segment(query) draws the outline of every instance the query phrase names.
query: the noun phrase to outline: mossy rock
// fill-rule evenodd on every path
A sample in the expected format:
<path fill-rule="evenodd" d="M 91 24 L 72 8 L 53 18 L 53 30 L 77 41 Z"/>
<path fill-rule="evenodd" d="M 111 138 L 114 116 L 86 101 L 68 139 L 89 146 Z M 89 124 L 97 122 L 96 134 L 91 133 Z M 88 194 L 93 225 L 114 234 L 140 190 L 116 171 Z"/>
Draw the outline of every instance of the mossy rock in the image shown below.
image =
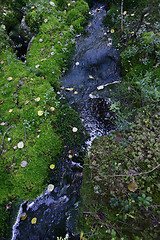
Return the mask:
<path fill-rule="evenodd" d="M 57 95 L 60 85 L 60 78 L 62 74 L 67 68 L 67 63 L 71 56 L 73 51 L 75 30 L 71 28 L 66 19 L 70 10 L 63 12 L 46 1 L 41 2 L 37 1 L 25 1 L 26 5 L 24 8 L 26 15 L 26 21 L 33 31 L 37 34 L 32 43 L 26 59 L 26 65 L 18 60 L 12 48 L 13 43 L 7 34 L 6 30 L 10 25 L 6 26 L 1 18 L 0 31 L 0 76 L 1 80 L 0 85 L 1 89 L 0 98 L 0 105 L 1 111 L 0 122 L 1 146 L 1 168 L 0 172 L 2 193 L 0 197 L 0 209 L 3 213 L 0 215 L 1 229 L 1 233 L 0 237 L 3 238 L 7 235 L 9 224 L 8 219 L 11 213 L 6 207 L 9 201 L 14 203 L 18 198 L 22 201 L 27 199 L 32 200 L 43 192 L 47 184 L 50 171 L 50 164 L 58 164 L 60 157 L 65 154 L 70 150 L 80 150 L 85 139 L 84 131 L 77 113 L 73 110 L 65 103 L 61 103 Z M 79 16 L 83 16 L 83 10 L 86 14 L 89 6 L 83 1 L 76 1 L 76 6 L 80 7 Z M 77 26 L 81 26 L 85 23 L 85 18 L 80 18 Z M 72 131 L 74 126 L 77 130 L 77 132 Z M 65 119 L 65 124 L 61 118 Z M 17 21 L 17 15 L 14 20 Z M 81 2 L 80 6 L 77 2 Z M 78 11 L 76 7 L 74 11 Z M 67 147 L 63 147 L 67 144 Z"/>

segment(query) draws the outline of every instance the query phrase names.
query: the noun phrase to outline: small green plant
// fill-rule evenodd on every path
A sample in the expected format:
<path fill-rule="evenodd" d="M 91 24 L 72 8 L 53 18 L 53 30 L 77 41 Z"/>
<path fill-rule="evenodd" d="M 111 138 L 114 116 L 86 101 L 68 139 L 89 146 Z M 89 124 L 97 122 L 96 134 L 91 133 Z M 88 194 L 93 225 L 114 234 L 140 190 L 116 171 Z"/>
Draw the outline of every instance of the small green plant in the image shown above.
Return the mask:
<path fill-rule="evenodd" d="M 146 207 L 150 206 L 152 199 L 152 198 L 148 196 L 148 197 L 144 194 L 141 195 L 143 196 L 138 196 L 138 204 L 139 206 L 143 206 L 144 205 Z"/>

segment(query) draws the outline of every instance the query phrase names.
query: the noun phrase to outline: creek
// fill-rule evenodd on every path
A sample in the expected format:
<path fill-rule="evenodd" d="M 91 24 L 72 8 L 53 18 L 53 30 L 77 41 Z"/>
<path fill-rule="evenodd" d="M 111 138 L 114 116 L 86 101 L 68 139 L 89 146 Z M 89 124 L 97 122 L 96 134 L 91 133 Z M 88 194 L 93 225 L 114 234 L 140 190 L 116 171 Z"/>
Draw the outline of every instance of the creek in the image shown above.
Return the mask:
<path fill-rule="evenodd" d="M 114 127 L 110 117 L 109 105 L 110 103 L 108 96 L 109 89 L 111 85 L 116 85 L 120 80 L 120 70 L 118 66 L 118 53 L 112 46 L 112 40 L 110 31 L 104 28 L 102 21 L 106 12 L 102 5 L 95 5 L 93 9 L 90 10 L 91 16 L 87 26 L 82 34 L 76 36 L 76 51 L 70 68 L 61 79 L 61 90 L 59 94 L 60 97 L 65 97 L 71 107 L 77 111 L 82 121 L 82 122 L 90 136 L 90 139 L 86 142 L 87 146 L 91 146 L 91 143 L 95 137 L 108 134 Z M 61 236 L 70 239 L 79 239 L 76 234 L 76 217 L 78 213 L 78 207 L 80 203 L 80 195 L 79 191 L 82 180 L 83 171 L 83 167 L 78 161 L 78 153 L 73 160 L 63 157 L 59 162 L 59 166 L 56 173 L 53 178 L 50 179 L 50 183 L 54 185 L 54 190 L 50 192 L 46 189 L 43 194 L 33 201 L 22 203 L 20 207 L 16 221 L 13 227 L 12 236 L 12 240 L 38 240 L 43 239 L 47 240 L 56 239 Z M 23 212 L 26 212 L 27 216 L 25 220 L 21 221 L 20 217 Z M 35 217 L 37 218 L 37 224 L 31 224 L 31 219 Z"/>

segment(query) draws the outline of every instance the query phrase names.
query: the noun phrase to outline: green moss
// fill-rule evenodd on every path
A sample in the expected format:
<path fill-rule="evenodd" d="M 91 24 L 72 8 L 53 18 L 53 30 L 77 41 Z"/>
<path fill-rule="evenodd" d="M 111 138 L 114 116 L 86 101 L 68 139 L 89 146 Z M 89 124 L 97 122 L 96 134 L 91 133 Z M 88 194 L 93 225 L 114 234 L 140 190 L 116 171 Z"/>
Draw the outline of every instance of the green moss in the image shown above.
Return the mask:
<path fill-rule="evenodd" d="M 12 42 L 7 34 L 6 29 L 12 27 L 8 21 L 6 26 L 1 18 L 0 37 L 0 76 L 1 80 L 0 85 L 1 90 L 0 95 L 0 106 L 1 110 L 0 123 L 1 153 L 0 173 L 1 183 L 1 190 L 0 201 L 2 213 L 0 216 L 1 234 L 2 239 L 7 235 L 9 218 L 11 213 L 9 210 L 5 211 L 6 206 L 9 201 L 15 202 L 17 198 L 22 201 L 29 199 L 33 199 L 44 191 L 47 183 L 50 170 L 49 166 L 51 163 L 58 164 L 59 158 L 64 152 L 71 150 L 79 151 L 85 139 L 84 131 L 77 113 L 73 110 L 65 103 L 61 103 L 57 96 L 56 91 L 59 90 L 61 74 L 67 69 L 67 63 L 72 54 L 74 45 L 74 35 L 85 22 L 84 13 L 86 14 L 88 10 L 88 5 L 83 1 L 76 1 L 74 9 L 78 14 L 77 30 L 71 27 L 66 17 L 70 15 L 71 8 L 64 12 L 58 11 L 57 2 L 55 7 L 48 3 L 48 1 L 26 1 L 26 6 L 23 8 L 26 13 L 26 22 L 37 35 L 33 40 L 29 51 L 27 54 L 26 65 L 18 60 L 11 47 Z M 18 142 L 23 142 L 24 146 L 18 149 Z M 13 15 L 11 19 L 17 22 L 18 17 Z M 28 164 L 25 167 L 21 166 L 23 160 Z M 72 131 L 73 127 L 77 127 L 77 132 Z M 7 17 L 12 16 L 8 13 Z M 15 13 L 11 10 L 11 14 Z"/>

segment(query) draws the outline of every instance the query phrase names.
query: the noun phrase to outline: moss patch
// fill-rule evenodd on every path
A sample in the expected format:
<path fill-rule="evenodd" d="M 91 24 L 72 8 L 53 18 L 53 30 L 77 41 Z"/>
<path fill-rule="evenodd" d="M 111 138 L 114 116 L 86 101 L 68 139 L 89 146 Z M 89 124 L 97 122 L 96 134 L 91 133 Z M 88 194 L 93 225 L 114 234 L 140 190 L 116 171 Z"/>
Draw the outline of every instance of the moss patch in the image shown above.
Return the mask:
<path fill-rule="evenodd" d="M 1 212 L 0 219 L 1 224 L 0 229 L 2 238 L 6 236 L 8 231 L 8 224 L 4 222 L 8 221 L 13 204 L 18 199 L 24 200 L 28 199 L 31 200 L 43 192 L 47 184 L 47 177 L 50 171 L 50 164 L 58 164 L 59 158 L 65 152 L 74 148 L 79 151 L 85 138 L 83 132 L 83 128 L 77 113 L 70 108 L 66 103 L 61 101 L 57 95 L 60 85 L 59 79 L 67 67 L 68 61 L 72 54 L 74 43 L 74 36 L 82 27 L 88 11 L 88 5 L 81 0 L 71 4 L 71 8 L 66 4 L 62 12 L 58 7 L 58 1 L 55 1 L 55 7 L 47 1 L 24 1 L 23 4 L 26 4 L 23 9 L 26 15 L 26 21 L 32 30 L 36 35 L 27 54 L 26 65 L 18 60 L 12 48 L 13 43 L 7 33 L 13 26 L 19 22 L 19 18 L 16 14 L 16 8 L 21 6 L 13 4 L 15 8 L 15 13 L 11 6 L 2 7 L 1 12 L 5 17 L 0 19 L 0 44 L 1 48 L 0 55 L 0 76 L 1 80 L 0 85 L 1 90 L 0 95 L 0 105 L 1 111 L 0 122 L 1 154 L 0 173 L 1 183 L 0 208 Z M 70 26 L 69 18 L 70 10 L 78 13 L 75 26 Z M 73 127 L 77 128 L 78 132 L 73 132 Z"/>

